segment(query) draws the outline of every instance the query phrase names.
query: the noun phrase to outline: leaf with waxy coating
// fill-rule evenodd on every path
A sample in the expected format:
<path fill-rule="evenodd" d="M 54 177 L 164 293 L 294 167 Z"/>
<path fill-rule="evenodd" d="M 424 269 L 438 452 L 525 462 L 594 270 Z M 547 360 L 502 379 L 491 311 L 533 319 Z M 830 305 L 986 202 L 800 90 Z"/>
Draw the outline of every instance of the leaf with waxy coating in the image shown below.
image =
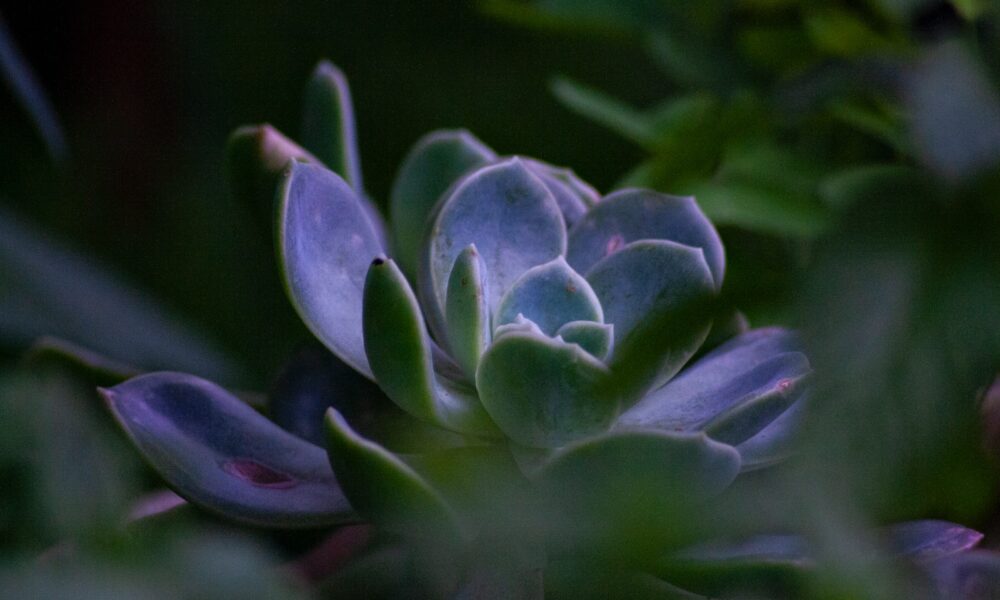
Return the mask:
<path fill-rule="evenodd" d="M 619 411 L 616 399 L 597 397 L 595 391 L 597 385 L 608 369 L 599 361 L 576 345 L 528 332 L 513 331 L 497 337 L 482 358 L 477 376 L 477 385 L 483 405 L 499 428 L 509 437 L 521 445 L 536 447 L 553 447 L 606 430 Z"/>
<path fill-rule="evenodd" d="M 369 262 L 383 251 L 376 232 L 368 218 L 356 193 L 337 175 L 320 166 L 292 161 L 280 189 L 277 234 L 278 253 L 289 297 L 305 324 L 323 343 L 348 364 L 370 378 L 371 373 L 365 353 L 361 320 L 362 310 L 362 292 Z"/>
<path fill-rule="evenodd" d="M 560 327 L 571 321 L 604 321 L 601 306 L 589 283 L 569 266 L 561 256 L 553 260 L 525 271 L 513 284 L 500 301 L 494 321 L 496 325 L 511 323 L 520 315 L 534 322 L 546 335 L 553 336 Z"/>
<path fill-rule="evenodd" d="M 714 294 L 712 278 L 701 250 L 664 240 L 646 240 L 632 243 L 602 260 L 592 268 L 587 277 L 604 310 L 605 321 L 614 325 L 616 340 L 612 368 L 622 365 L 637 371 L 626 391 L 630 402 L 638 399 L 637 394 L 668 379 L 679 370 L 698 349 L 708 332 L 712 314 L 703 300 L 712 298 Z M 682 313 L 703 304 L 707 307 L 703 314 L 691 316 Z M 667 333 L 666 325 L 679 327 L 678 334 Z"/>
<path fill-rule="evenodd" d="M 883 529 L 883 533 L 888 539 L 890 550 L 897 555 L 921 563 L 927 563 L 966 551 L 976 546 L 984 537 L 982 533 L 952 522 L 937 520 L 917 520 L 890 525 Z"/>
<path fill-rule="evenodd" d="M 474 394 L 463 393 L 455 386 L 449 387 L 439 380 L 433 369 L 431 344 L 417 300 L 403 274 L 391 259 L 376 258 L 371 264 L 364 286 L 363 326 L 365 351 L 373 373 L 382 390 L 399 406 L 416 417 L 444 428 L 471 434 L 490 434 L 496 431 Z"/>
<path fill-rule="evenodd" d="M 449 278 L 445 311 L 449 346 L 452 355 L 464 370 L 467 377 L 474 381 L 480 357 L 491 340 L 490 313 L 486 298 L 486 289 L 487 285 L 485 266 L 474 245 L 470 245 L 457 258 Z"/>
<path fill-rule="evenodd" d="M 795 345 L 792 333 L 778 329 L 765 329 L 752 331 L 732 339 L 702 358 L 664 386 L 651 393 L 622 415 L 617 424 L 621 428 L 639 427 L 681 431 L 705 430 L 713 438 L 731 444 L 741 443 L 759 432 L 781 414 L 802 395 L 805 379 L 810 370 L 808 361 L 803 354 L 786 350 Z"/>
<path fill-rule="evenodd" d="M 364 194 L 361 171 L 360 158 L 356 136 L 354 115 L 349 86 L 346 78 L 336 66 L 324 60 L 316 66 L 306 87 L 304 101 L 302 138 L 304 146 L 312 151 L 321 161 L 345 180 L 359 196 Z"/>
<path fill-rule="evenodd" d="M 181 495 L 193 503 L 237 521 L 267 527 L 302 527 L 323 526 L 357 521 L 357 517 L 343 494 L 322 450 L 279 428 L 230 393 L 207 381 L 185 374 L 161 372 L 141 376 L 101 392 L 114 416 L 150 465 Z"/>
<path fill-rule="evenodd" d="M 793 454 L 796 436 L 800 429 L 808 397 L 803 397 L 775 419 L 757 434 L 736 446 L 741 455 L 743 471 L 750 471 L 771 466 L 781 462 Z"/>
<path fill-rule="evenodd" d="M 325 418 L 327 447 L 330 464 L 340 475 L 341 486 L 355 508 L 374 523 L 390 531 L 421 536 L 434 535 L 443 538 L 452 537 L 457 540 L 460 536 L 455 514 L 443 497 L 422 477 L 400 459 L 380 446 L 362 438 L 354 432 L 336 409 L 329 408 Z"/>
<path fill-rule="evenodd" d="M 516 158 L 505 162 L 485 167 L 469 175 L 457 185 L 443 205 L 431 229 L 427 248 L 428 272 L 423 275 L 433 291 L 433 297 L 425 300 L 436 301 L 439 307 L 444 305 L 448 278 L 456 258 L 469 244 L 475 244 L 486 267 L 489 306 L 494 313 L 501 297 L 521 274 L 532 267 L 549 261 L 564 253 L 566 246 L 566 233 L 561 213 L 554 199 L 542 182 Z"/>
<path fill-rule="evenodd" d="M 525 158 L 524 162 L 532 172 L 538 175 L 552 194 L 562 213 L 567 229 L 575 224 L 599 199 L 599 194 L 588 184 L 584 182 L 570 169 L 556 167 L 538 160 Z"/>
<path fill-rule="evenodd" d="M 411 278 L 416 276 L 426 232 L 435 207 L 445 192 L 464 174 L 472 169 L 486 164 L 496 159 L 495 153 L 470 133 L 464 130 L 439 130 L 423 136 L 408 153 L 393 184 L 389 207 L 393 244 L 401 267 Z"/>
<path fill-rule="evenodd" d="M 613 325 L 587 321 L 571 321 L 561 326 L 556 332 L 556 336 L 561 337 L 567 343 L 576 344 L 600 360 L 606 360 L 611 352 L 614 334 L 614 329 Z"/>
<path fill-rule="evenodd" d="M 725 269 L 725 258 L 722 243 L 715 229 L 696 204 L 694 198 L 671 196 L 647 190 L 627 189 L 612 193 L 599 203 L 570 230 L 567 260 L 572 267 L 589 278 L 589 272 L 598 262 L 634 241 L 643 240 L 667 240 L 703 250 L 705 259 L 717 290 L 721 288 Z"/>

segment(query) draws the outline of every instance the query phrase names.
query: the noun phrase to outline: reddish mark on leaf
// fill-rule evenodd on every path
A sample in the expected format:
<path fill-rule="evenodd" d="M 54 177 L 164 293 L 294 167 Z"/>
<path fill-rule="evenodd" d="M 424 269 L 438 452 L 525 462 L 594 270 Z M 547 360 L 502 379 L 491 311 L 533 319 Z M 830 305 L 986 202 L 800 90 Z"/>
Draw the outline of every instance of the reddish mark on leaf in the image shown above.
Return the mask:
<path fill-rule="evenodd" d="M 778 391 L 783 393 L 788 391 L 792 386 L 794 382 L 790 379 L 786 378 L 778 381 L 776 385 Z"/>
<path fill-rule="evenodd" d="M 299 482 L 286 474 L 273 469 L 251 459 L 232 459 L 222 463 L 221 467 L 227 473 L 244 480 L 258 487 L 285 489 L 293 487 Z"/>
<path fill-rule="evenodd" d="M 625 241 L 623 237 L 619 234 L 614 234 L 608 241 L 606 245 L 605 252 L 605 256 L 612 254 L 620 249 L 625 245 Z"/>

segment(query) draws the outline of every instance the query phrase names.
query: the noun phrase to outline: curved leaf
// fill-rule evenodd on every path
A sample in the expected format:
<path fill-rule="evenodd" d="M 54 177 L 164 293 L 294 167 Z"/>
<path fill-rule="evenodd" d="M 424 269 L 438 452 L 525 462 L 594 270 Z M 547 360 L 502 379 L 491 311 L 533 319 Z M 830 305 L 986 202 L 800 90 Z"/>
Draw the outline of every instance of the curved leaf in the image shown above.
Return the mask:
<path fill-rule="evenodd" d="M 524 331 L 512 331 L 497 337 L 482 358 L 477 376 L 477 385 L 483 405 L 494 421 L 506 435 L 521 445 L 537 447 L 555 447 L 584 436 L 604 431 L 618 413 L 618 404 L 611 399 L 597 396 L 595 390 L 599 380 L 607 374 L 607 368 L 602 363 L 576 345 Z"/>
<path fill-rule="evenodd" d="M 661 388 L 651 393 L 622 415 L 617 425 L 621 427 L 649 427 L 679 431 L 704 430 L 715 439 L 731 444 L 743 442 L 762 430 L 801 396 L 806 375 L 810 372 L 808 360 L 799 352 L 784 352 L 781 342 L 791 336 L 780 329 L 749 332 L 729 341 L 704 357 Z"/>
<path fill-rule="evenodd" d="M 592 206 L 597 203 L 600 197 L 596 190 L 582 180 L 570 169 L 556 167 L 535 159 L 524 158 L 524 162 L 532 172 L 538 175 L 552 194 L 561 211 L 567 228 L 575 224 L 588 210 Z"/>
<path fill-rule="evenodd" d="M 474 380 L 480 357 L 490 342 L 491 333 L 489 308 L 486 301 L 486 290 L 487 284 L 484 264 L 474 245 L 470 245 L 458 257 L 449 277 L 445 310 L 449 345 L 452 355 L 461 366 L 469 379 Z"/>
<path fill-rule="evenodd" d="M 969 550 L 977 545 L 984 537 L 982 533 L 952 522 L 937 520 L 919 520 L 890 525 L 884 531 L 888 538 L 891 550 L 898 556 L 904 557 L 919 563 L 927 563 Z"/>
<path fill-rule="evenodd" d="M 725 269 L 725 257 L 722 243 L 715 229 L 696 204 L 694 198 L 671 196 L 646 190 L 626 189 L 609 195 L 592 209 L 570 232 L 567 256 L 567 260 L 572 267 L 589 278 L 589 272 L 598 262 L 634 241 L 643 240 L 667 240 L 703 250 L 705 259 L 717 289 L 721 288 Z"/>
<path fill-rule="evenodd" d="M 775 419 L 757 434 L 736 446 L 741 455 L 742 461 L 742 468 L 744 472 L 772 466 L 783 461 L 793 454 L 796 435 L 800 429 L 808 397 L 803 397 Z"/>
<path fill-rule="evenodd" d="M 494 321 L 497 326 L 513 322 L 519 314 L 534 322 L 546 334 L 552 336 L 562 326 L 571 321 L 586 321 L 599 322 L 604 321 L 600 303 L 590 285 L 586 280 L 570 268 L 564 258 L 560 256 L 550 262 L 533 267 L 522 274 L 513 284 L 500 301 Z"/>
<path fill-rule="evenodd" d="M 475 395 L 462 394 L 457 388 L 450 388 L 439 382 L 433 369 L 431 344 L 417 300 L 403 274 L 391 259 L 376 258 L 372 263 L 366 278 L 364 293 L 363 323 L 365 351 L 373 373 L 380 387 L 401 408 L 416 417 L 445 428 L 472 434 L 487 434 L 496 431 Z"/>
<path fill-rule="evenodd" d="M 195 504 L 232 519 L 256 525 L 275 527 L 323 526 L 357 521 L 357 517 L 342 492 L 321 448 L 312 445 L 279 428 L 232 395 L 214 384 L 190 375 L 161 372 L 141 376 L 101 392 L 114 416 L 148 462 L 179 494 Z"/>
<path fill-rule="evenodd" d="M 516 158 L 505 162 L 485 167 L 471 174 L 458 184 L 442 207 L 431 230 L 428 247 L 429 271 L 425 275 L 434 294 L 432 301 L 444 306 L 447 281 L 456 258 L 469 244 L 475 244 L 486 266 L 489 305 L 494 312 L 503 294 L 523 272 L 537 265 L 547 262 L 564 253 L 566 246 L 566 233 L 561 213 L 553 197 L 540 180 L 528 170 L 520 160 Z"/>
<path fill-rule="evenodd" d="M 556 337 L 562 337 L 565 342 L 571 344 L 576 344 L 600 360 L 605 360 L 612 350 L 614 325 L 605 324 L 588 321 L 571 321 L 561 326 L 556 333 Z"/>
<path fill-rule="evenodd" d="M 279 206 L 277 234 L 278 253 L 290 299 L 305 323 L 322 342 L 348 364 L 370 378 L 371 372 L 365 355 L 361 322 L 362 308 L 362 291 L 369 262 L 383 251 L 377 235 L 357 195 L 335 174 L 322 167 L 292 161 L 279 190 Z"/>
<path fill-rule="evenodd" d="M 355 123 L 350 91 L 346 77 L 334 64 L 324 60 L 317 64 L 305 89 L 302 136 L 304 146 L 309 149 L 326 165 L 345 180 L 361 196 L 363 192 L 360 158 L 355 129 Z"/>
<path fill-rule="evenodd" d="M 431 535 L 460 538 L 456 516 L 443 497 L 425 480 L 398 457 L 374 443 L 362 438 L 355 433 L 336 409 L 330 408 L 325 418 L 327 446 L 330 464 L 340 475 L 340 481 L 345 493 L 359 512 L 376 524 L 390 531 L 421 536 Z"/>
<path fill-rule="evenodd" d="M 417 274 L 424 239 L 435 206 L 444 193 L 464 174 L 472 169 L 486 164 L 496 159 L 495 153 L 469 132 L 464 130 L 439 130 L 426 135 L 419 140 L 406 156 L 393 184 L 389 208 L 393 244 L 398 261 L 404 272 L 413 277 Z"/>
<path fill-rule="evenodd" d="M 611 362 L 636 370 L 629 397 L 646 388 L 665 381 L 680 369 L 697 350 L 707 335 L 712 319 L 708 304 L 702 301 L 715 295 L 712 279 L 701 250 L 664 240 L 649 240 L 632 243 L 602 260 L 592 268 L 587 278 L 603 306 L 605 321 L 615 326 L 616 348 Z M 668 336 L 666 327 L 672 324 L 685 330 Z M 702 307 L 704 314 L 688 315 L 688 311 Z"/>

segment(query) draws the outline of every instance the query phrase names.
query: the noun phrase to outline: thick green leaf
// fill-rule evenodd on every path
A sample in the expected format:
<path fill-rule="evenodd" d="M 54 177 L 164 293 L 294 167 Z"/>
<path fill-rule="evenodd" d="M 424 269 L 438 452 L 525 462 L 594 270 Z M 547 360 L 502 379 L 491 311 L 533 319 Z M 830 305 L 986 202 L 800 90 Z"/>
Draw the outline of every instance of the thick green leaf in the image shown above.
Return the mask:
<path fill-rule="evenodd" d="M 25 347 L 44 335 L 55 336 L 85 347 L 118 361 L 126 361 L 140 368 L 165 368 L 182 369 L 226 381 L 238 379 L 238 366 L 192 328 L 138 290 L 122 282 L 103 266 L 54 242 L 50 237 L 0 208 L 0 316 L 0 345 L 15 348 Z"/>
<path fill-rule="evenodd" d="M 491 311 L 495 311 L 502 296 L 524 271 L 549 261 L 564 253 L 566 248 L 566 232 L 561 212 L 554 198 L 539 178 L 530 172 L 521 160 L 515 158 L 498 164 L 485 167 L 471 174 L 456 186 L 442 208 L 431 230 L 427 248 L 428 272 L 422 274 L 434 296 L 423 299 L 444 306 L 447 284 L 451 269 L 460 253 L 471 244 L 475 244 L 486 266 L 488 299 Z"/>
<path fill-rule="evenodd" d="M 353 522 L 358 518 L 343 494 L 322 450 L 279 428 L 228 392 L 210 382 L 185 374 L 161 372 L 141 376 L 101 392 L 114 416 L 148 462 L 181 495 L 195 504 L 231 519 L 255 525 L 273 527 L 311 527 Z"/>
<path fill-rule="evenodd" d="M 474 380 L 480 357 L 491 341 L 490 313 L 486 298 L 487 281 L 484 264 L 474 245 L 470 245 L 458 257 L 449 278 L 445 311 L 449 346 L 453 357 L 462 367 L 469 380 Z"/>
<path fill-rule="evenodd" d="M 569 266 L 563 257 L 559 256 L 550 262 L 533 267 L 522 274 L 513 284 L 500 301 L 494 321 L 496 326 L 513 322 L 519 314 L 535 323 L 546 335 L 553 336 L 560 327 L 572 321 L 590 321 L 599 323 L 603 321 L 601 306 L 589 283 Z"/>
<path fill-rule="evenodd" d="M 373 373 L 382 390 L 399 406 L 414 416 L 441 427 L 469 434 L 491 434 L 496 430 L 474 393 L 464 393 L 439 381 L 433 367 L 431 344 L 417 300 L 403 274 L 391 259 L 377 258 L 372 263 L 365 282 L 364 295 L 363 322 L 365 351 Z"/>
<path fill-rule="evenodd" d="M 364 194 L 359 152 L 356 135 L 353 107 L 347 79 L 339 69 L 328 61 L 321 61 L 314 70 L 305 90 L 302 136 L 303 144 L 309 149 L 327 166 L 343 178 L 359 196 Z"/>
<path fill-rule="evenodd" d="M 615 326 L 616 348 L 612 365 L 627 360 L 630 352 L 641 352 L 648 357 L 649 366 L 634 383 L 637 389 L 664 382 L 676 373 L 698 349 L 708 333 L 711 321 L 710 312 L 693 319 L 683 318 L 687 333 L 664 337 L 664 324 L 682 320 L 681 312 L 699 300 L 714 295 L 714 284 L 701 249 L 661 240 L 634 242 L 606 257 L 591 269 L 587 277 L 604 309 L 605 321 Z M 632 390 L 629 394 L 633 401 L 638 399 Z"/>
<path fill-rule="evenodd" d="M 393 184 L 390 199 L 390 210 L 393 246 L 396 252 L 396 259 L 405 272 L 411 277 L 416 277 L 427 229 L 435 206 L 446 191 L 464 174 L 474 168 L 482 166 L 496 159 L 495 153 L 466 130 L 439 130 L 426 135 L 419 140 L 405 158 Z"/>
<path fill-rule="evenodd" d="M 369 264 L 382 250 L 376 231 L 366 213 L 358 196 L 340 177 L 320 166 L 293 161 L 288 168 L 279 191 L 279 205 L 277 232 L 278 253 L 289 297 L 304 322 L 323 343 L 348 364 L 369 377 L 371 373 L 364 349 L 362 326 L 362 291 Z"/>
<path fill-rule="evenodd" d="M 725 269 L 725 258 L 722 243 L 714 227 L 701 211 L 693 198 L 672 196 L 646 190 L 629 189 L 616 192 L 608 196 L 592 209 L 570 232 L 567 260 L 574 269 L 590 278 L 589 271 L 601 260 L 637 240 L 667 240 L 702 250 L 717 289 L 721 288 Z M 616 326 L 619 335 L 624 336 L 621 326 Z"/>
<path fill-rule="evenodd" d="M 581 437 L 604 431 L 618 414 L 619 406 L 615 398 L 596 396 L 596 386 L 608 371 L 603 364 L 578 346 L 526 331 L 510 331 L 498 336 L 482 358 L 476 380 L 483 406 L 503 432 L 518 444 L 535 447 L 556 447 Z"/>
<path fill-rule="evenodd" d="M 614 325 L 592 322 L 594 321 L 571 321 L 561 326 L 556 332 L 556 337 L 562 337 L 565 343 L 576 344 L 600 360 L 605 360 L 610 355 L 614 337 Z"/>
<path fill-rule="evenodd" d="M 420 536 L 460 539 L 457 516 L 442 496 L 423 478 L 396 456 L 380 446 L 362 438 L 355 433 L 336 409 L 330 408 L 325 417 L 329 461 L 337 473 L 345 494 L 360 513 L 379 526 L 390 531 Z"/>

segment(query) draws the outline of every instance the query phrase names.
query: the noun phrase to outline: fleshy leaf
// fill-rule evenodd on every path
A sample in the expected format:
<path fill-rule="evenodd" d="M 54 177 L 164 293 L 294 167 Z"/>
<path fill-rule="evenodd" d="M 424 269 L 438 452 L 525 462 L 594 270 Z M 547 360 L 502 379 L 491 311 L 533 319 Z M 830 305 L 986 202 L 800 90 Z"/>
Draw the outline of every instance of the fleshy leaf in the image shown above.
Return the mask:
<path fill-rule="evenodd" d="M 665 536 L 673 541 L 685 539 L 697 528 L 703 504 L 720 493 L 731 484 L 739 472 L 740 457 L 733 447 L 712 440 L 703 434 L 683 433 L 649 430 L 608 433 L 578 442 L 556 452 L 547 464 L 537 473 L 537 481 L 557 514 L 553 516 L 573 543 L 573 537 L 581 534 L 625 543 L 650 544 L 666 543 Z"/>
<path fill-rule="evenodd" d="M 486 289 L 487 285 L 485 267 L 474 245 L 470 245 L 459 255 L 452 269 L 449 279 L 445 309 L 449 347 L 452 355 L 461 366 L 470 380 L 474 380 L 480 357 L 490 342 L 490 314 L 486 299 Z"/>
<path fill-rule="evenodd" d="M 363 187 L 353 108 L 347 79 L 339 69 L 328 61 L 321 61 L 314 70 L 305 90 L 302 137 L 304 146 L 309 149 L 328 167 L 343 178 L 359 196 L 363 194 Z"/>
<path fill-rule="evenodd" d="M 921 563 L 927 563 L 968 550 L 976 546 L 984 537 L 982 533 L 954 523 L 940 520 L 917 520 L 888 526 L 884 532 L 888 537 L 891 550 L 897 555 Z"/>
<path fill-rule="evenodd" d="M 599 195 L 596 190 L 582 180 L 570 169 L 556 167 L 534 159 L 524 159 L 525 163 L 532 172 L 538 175 L 552 194 L 562 213 L 567 229 L 575 224 L 599 199 Z"/>
<path fill-rule="evenodd" d="M 605 321 L 614 325 L 616 339 L 611 368 L 621 365 L 636 370 L 627 395 L 634 400 L 637 393 L 666 380 L 679 370 L 703 342 L 711 324 L 711 311 L 704 301 L 715 295 L 712 279 L 701 250 L 664 240 L 636 241 L 605 258 L 593 267 L 587 277 L 604 310 Z M 703 314 L 686 314 L 703 306 Z M 678 327 L 678 333 L 665 329 L 669 324 Z"/>
<path fill-rule="evenodd" d="M 475 244 L 484 262 L 488 279 L 488 298 L 491 311 L 495 311 L 503 294 L 524 271 L 549 261 L 564 253 L 566 248 L 566 232 L 561 213 L 553 197 L 538 177 L 532 174 L 519 159 L 515 158 L 505 162 L 485 167 L 471 174 L 458 184 L 444 204 L 431 230 L 427 253 L 429 271 L 425 274 L 439 307 L 444 305 L 447 281 L 456 258 L 469 244 Z"/>
<path fill-rule="evenodd" d="M 369 520 L 390 531 L 423 536 L 434 534 L 443 538 L 451 534 L 456 540 L 460 537 L 456 516 L 443 497 L 423 478 L 396 456 L 380 446 L 359 436 L 336 410 L 330 407 L 325 416 L 327 447 L 330 464 L 340 475 L 341 484 L 352 505 Z"/>
<path fill-rule="evenodd" d="M 569 266 L 561 256 L 549 262 L 533 267 L 522 274 L 513 284 L 500 301 L 494 324 L 501 325 L 513 322 L 518 315 L 522 315 L 537 324 L 542 331 L 551 337 L 563 325 L 571 321 L 604 321 L 601 306 L 589 283 Z"/>
<path fill-rule="evenodd" d="M 493 341 L 495 342 L 502 337 L 512 333 L 522 333 L 535 335 L 541 337 L 545 337 L 545 335 L 535 323 L 522 315 L 518 315 L 512 322 L 497 326 L 493 333 Z"/>
<path fill-rule="evenodd" d="M 702 249 L 716 288 L 721 288 L 725 269 L 725 258 L 722 243 L 715 229 L 696 204 L 694 198 L 671 196 L 646 190 L 626 189 L 609 195 L 592 209 L 570 232 L 567 256 L 567 260 L 574 269 L 588 276 L 591 268 L 607 256 L 638 240 L 667 240 L 688 246 Z"/>
<path fill-rule="evenodd" d="M 447 190 L 464 174 L 472 169 L 486 164 L 496 159 L 495 153 L 469 132 L 462 130 L 442 130 L 433 132 L 421 138 L 409 152 L 402 165 L 393 185 L 390 198 L 390 209 L 393 245 L 396 251 L 398 261 L 405 272 L 412 277 L 416 275 L 427 229 L 435 206 Z"/>
<path fill-rule="evenodd" d="M 800 429 L 808 398 L 804 396 L 754 436 L 736 446 L 741 455 L 742 461 L 742 468 L 744 472 L 768 467 L 781 462 L 793 454 L 794 448 L 795 436 Z"/>
<path fill-rule="evenodd" d="M 614 325 L 585 321 L 571 321 L 561 326 L 556 332 L 556 336 L 561 337 L 567 343 L 576 344 L 600 360 L 605 360 L 610 354 L 613 342 Z"/>
<path fill-rule="evenodd" d="M 526 332 L 513 331 L 497 337 L 482 358 L 477 376 L 477 385 L 483 405 L 494 421 L 506 435 L 521 445 L 536 447 L 553 447 L 606 430 L 618 412 L 618 403 L 612 399 L 596 397 L 595 389 L 600 379 L 608 373 L 602 363 L 576 345 Z"/>
<path fill-rule="evenodd" d="M 372 263 L 366 279 L 364 291 L 363 325 L 365 350 L 373 373 L 382 390 L 400 407 L 416 417 L 441 427 L 466 433 L 485 434 L 493 432 L 492 424 L 475 396 L 463 394 L 455 387 L 447 387 L 437 379 L 432 363 L 431 341 L 427 333 L 417 300 L 403 274 L 391 259 L 377 258 Z"/>
<path fill-rule="evenodd" d="M 376 232 L 364 210 L 360 199 L 340 177 L 322 167 L 292 161 L 279 192 L 280 205 L 277 238 L 279 257 L 290 299 L 307 326 L 323 343 L 348 364 L 370 378 L 371 373 L 365 353 L 361 320 L 362 310 L 362 291 L 369 263 L 383 251 Z"/>
<path fill-rule="evenodd" d="M 622 415 L 617 425 L 624 428 L 637 427 L 682 431 L 705 430 L 712 438 L 731 444 L 741 443 L 761 431 L 801 396 L 805 377 L 810 371 L 808 360 L 801 353 L 783 351 L 784 341 L 791 341 L 791 334 L 780 329 L 766 329 L 747 333 L 731 340 L 704 357 L 661 388 L 650 394 Z"/>
<path fill-rule="evenodd" d="M 342 492 L 321 448 L 312 445 L 279 428 L 231 394 L 212 383 L 187 374 L 160 372 L 141 376 L 101 392 L 114 416 L 145 458 L 178 493 L 197 505 L 232 519 L 255 525 L 274 527 L 323 526 L 357 521 L 357 517 Z"/>
<path fill-rule="evenodd" d="M 978 550 L 961 554 L 934 564 L 930 570 L 941 598 L 952 600 L 981 600 L 985 598 L 994 598 L 1000 596 L 1000 553 L 993 551 Z"/>

